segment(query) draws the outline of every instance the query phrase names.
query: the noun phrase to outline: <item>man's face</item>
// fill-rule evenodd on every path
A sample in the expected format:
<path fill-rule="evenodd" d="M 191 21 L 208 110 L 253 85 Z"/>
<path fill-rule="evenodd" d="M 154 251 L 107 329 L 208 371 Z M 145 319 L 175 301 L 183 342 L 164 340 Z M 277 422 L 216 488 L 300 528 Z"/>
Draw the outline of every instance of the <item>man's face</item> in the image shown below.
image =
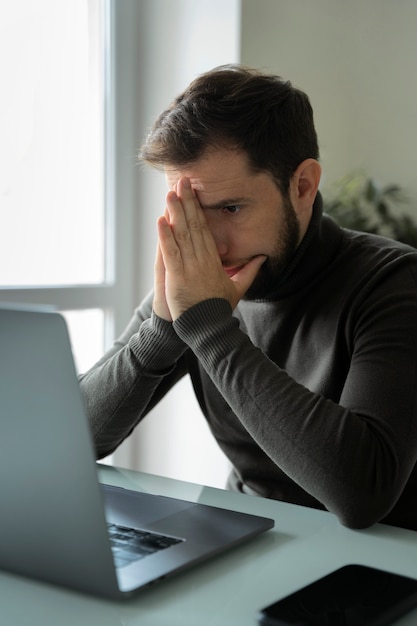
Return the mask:
<path fill-rule="evenodd" d="M 226 273 L 231 277 L 253 257 L 264 254 L 267 258 L 245 296 L 248 300 L 265 297 L 274 285 L 300 242 L 300 228 L 296 213 L 289 199 L 283 197 L 271 175 L 264 173 L 255 173 L 250 167 L 245 153 L 224 149 L 209 151 L 200 159 L 193 164 L 180 169 L 166 168 L 166 175 L 169 188 L 175 190 L 177 182 L 183 177 L 188 177 L 204 212 L 208 225 L 216 244 L 219 255 Z"/>

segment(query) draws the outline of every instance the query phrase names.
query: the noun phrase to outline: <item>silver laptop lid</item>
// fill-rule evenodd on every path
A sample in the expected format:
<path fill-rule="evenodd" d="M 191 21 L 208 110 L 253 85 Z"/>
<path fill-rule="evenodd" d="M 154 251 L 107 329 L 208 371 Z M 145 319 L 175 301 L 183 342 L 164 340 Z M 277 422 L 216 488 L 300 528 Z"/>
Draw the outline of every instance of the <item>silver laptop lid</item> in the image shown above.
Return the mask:
<path fill-rule="evenodd" d="M 82 403 L 65 321 L 59 313 L 2 306 L 0 310 L 0 489 L 1 505 L 0 522 L 2 538 L 0 545 L 0 568 L 70 587 L 77 585 L 84 591 L 116 596 L 118 591 L 97 478 L 93 446 Z"/>

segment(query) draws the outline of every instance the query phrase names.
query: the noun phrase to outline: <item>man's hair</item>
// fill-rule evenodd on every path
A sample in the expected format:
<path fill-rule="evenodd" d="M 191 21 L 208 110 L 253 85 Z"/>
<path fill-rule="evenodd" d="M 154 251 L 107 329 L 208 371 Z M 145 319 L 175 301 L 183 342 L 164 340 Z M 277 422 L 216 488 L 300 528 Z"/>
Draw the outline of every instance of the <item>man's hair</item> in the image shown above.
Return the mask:
<path fill-rule="evenodd" d="M 243 151 L 248 155 L 250 166 L 254 171 L 271 173 L 283 195 L 287 194 L 291 176 L 302 161 L 308 158 L 318 159 L 319 152 L 311 105 L 307 95 L 280 77 L 237 65 L 223 65 L 199 76 L 186 88 L 156 120 L 140 152 L 140 159 L 155 167 L 173 166 L 179 168 L 192 164 L 200 158 L 207 149 L 227 148 L 238 151 Z"/>

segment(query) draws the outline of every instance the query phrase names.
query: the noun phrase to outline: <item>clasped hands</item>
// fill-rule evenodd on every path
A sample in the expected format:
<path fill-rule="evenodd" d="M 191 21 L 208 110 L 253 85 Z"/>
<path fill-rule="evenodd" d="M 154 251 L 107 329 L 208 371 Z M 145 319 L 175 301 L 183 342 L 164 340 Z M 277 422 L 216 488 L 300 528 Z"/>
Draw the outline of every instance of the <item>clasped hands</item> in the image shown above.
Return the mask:
<path fill-rule="evenodd" d="M 251 258 L 231 279 L 225 272 L 212 234 L 210 230 L 203 210 L 188 178 L 181 178 L 176 185 L 176 190 L 169 191 L 166 197 L 166 207 L 164 215 L 159 218 L 157 223 L 158 241 L 155 265 L 153 311 L 164 320 L 173 321 L 192 306 L 209 298 L 222 298 L 228 300 L 233 310 L 253 281 L 259 269 L 266 257 L 261 255 Z"/>

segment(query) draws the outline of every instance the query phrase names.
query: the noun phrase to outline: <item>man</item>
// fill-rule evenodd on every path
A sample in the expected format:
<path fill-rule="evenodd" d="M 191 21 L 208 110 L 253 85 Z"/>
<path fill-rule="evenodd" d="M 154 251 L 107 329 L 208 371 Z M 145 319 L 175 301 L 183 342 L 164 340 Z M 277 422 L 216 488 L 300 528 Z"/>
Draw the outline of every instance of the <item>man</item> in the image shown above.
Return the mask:
<path fill-rule="evenodd" d="M 200 76 L 159 116 L 142 149 L 143 161 L 164 169 L 169 188 L 164 215 L 159 218 L 153 293 L 137 309 L 127 329 L 111 350 L 80 380 L 100 458 L 110 453 L 128 436 L 134 427 L 180 378 L 189 373 L 203 413 L 215 438 L 233 465 L 229 486 L 241 491 L 332 511 L 347 526 L 361 528 L 379 521 L 417 529 L 417 410 L 416 406 L 417 330 L 417 251 L 381 237 L 343 230 L 322 213 L 317 139 L 308 97 L 280 78 L 236 66 L 224 66 Z"/>

